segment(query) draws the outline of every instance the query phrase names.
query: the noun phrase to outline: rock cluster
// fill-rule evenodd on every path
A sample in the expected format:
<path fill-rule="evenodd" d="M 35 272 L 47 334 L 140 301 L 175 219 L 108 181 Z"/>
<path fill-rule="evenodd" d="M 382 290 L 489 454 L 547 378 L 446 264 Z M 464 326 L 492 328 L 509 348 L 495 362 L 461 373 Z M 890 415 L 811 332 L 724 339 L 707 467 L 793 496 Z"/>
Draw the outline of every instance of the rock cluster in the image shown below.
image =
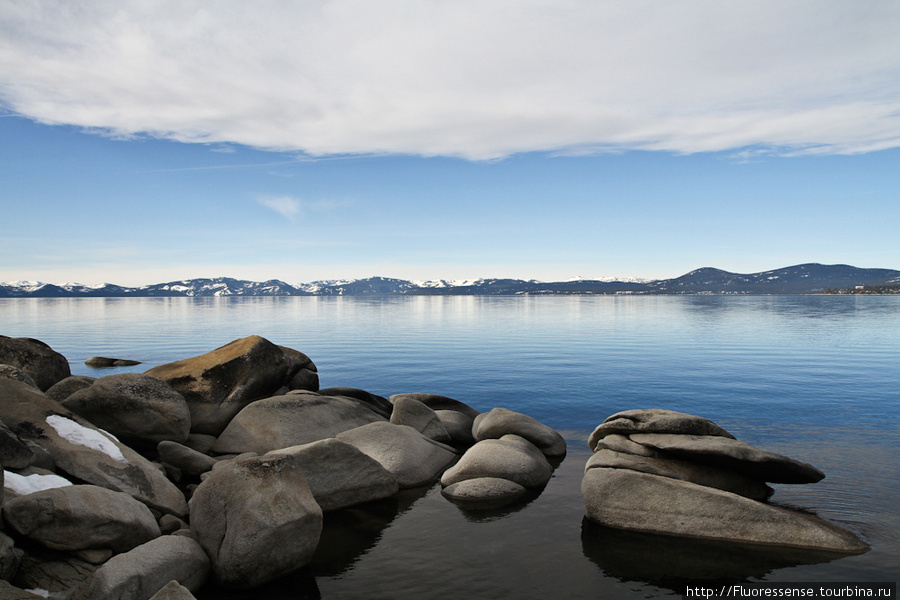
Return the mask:
<path fill-rule="evenodd" d="M 188 598 L 209 580 L 230 587 L 254 588 L 306 565 L 316 551 L 323 528 L 323 513 L 397 495 L 401 489 L 428 485 L 440 479 L 447 497 L 470 509 L 501 506 L 545 485 L 554 471 L 550 460 L 565 455 L 565 443 L 558 433 L 527 416 L 500 408 L 484 414 L 452 398 L 422 393 L 382 397 L 354 388 L 319 389 L 316 367 L 306 355 L 256 336 L 237 340 L 204 355 L 156 367 L 144 373 L 114 374 L 98 378 L 71 376 L 66 359 L 38 340 L 0 336 L 0 482 L 3 486 L 0 526 L 0 595 L 27 598 L 30 590 L 72 599 L 111 599 Z"/>
<path fill-rule="evenodd" d="M 773 490 L 766 483 L 815 483 L 824 477 L 823 473 L 811 465 L 740 442 L 716 424 L 701 417 L 660 409 L 625 411 L 612 415 L 590 435 L 589 444 L 594 453 L 587 462 L 582 486 L 587 518 L 595 523 L 619 529 L 722 541 L 853 554 L 865 551 L 868 547 L 851 533 L 811 515 L 766 503 Z"/>

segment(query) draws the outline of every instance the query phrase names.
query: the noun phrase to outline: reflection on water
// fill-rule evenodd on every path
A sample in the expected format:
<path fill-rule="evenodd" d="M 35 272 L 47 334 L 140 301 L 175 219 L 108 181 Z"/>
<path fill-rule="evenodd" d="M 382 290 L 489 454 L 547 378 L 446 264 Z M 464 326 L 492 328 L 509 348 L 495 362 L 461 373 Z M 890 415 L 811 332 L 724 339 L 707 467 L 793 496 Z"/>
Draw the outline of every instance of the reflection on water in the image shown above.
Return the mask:
<path fill-rule="evenodd" d="M 625 581 L 639 581 L 682 593 L 686 584 L 699 583 L 731 583 L 763 578 L 773 570 L 801 565 L 831 562 L 845 556 L 837 554 L 712 541 L 617 530 L 596 524 L 585 518 L 582 523 L 582 542 L 585 556 L 603 570 L 606 575 Z"/>

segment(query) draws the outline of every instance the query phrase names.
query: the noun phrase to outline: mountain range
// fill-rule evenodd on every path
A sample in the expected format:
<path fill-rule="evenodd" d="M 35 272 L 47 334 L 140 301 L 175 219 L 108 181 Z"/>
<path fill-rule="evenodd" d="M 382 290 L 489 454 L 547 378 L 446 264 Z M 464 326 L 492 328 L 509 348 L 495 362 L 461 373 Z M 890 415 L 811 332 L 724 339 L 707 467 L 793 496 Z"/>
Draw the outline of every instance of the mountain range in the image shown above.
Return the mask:
<path fill-rule="evenodd" d="M 0 297 L 166 297 L 253 296 L 468 295 L 639 294 L 812 294 L 835 290 L 852 289 L 862 286 L 895 286 L 900 284 L 900 270 L 859 268 L 848 265 L 828 265 L 809 263 L 751 274 L 740 274 L 709 267 L 700 268 L 673 279 L 608 281 L 579 279 L 561 282 L 542 282 L 534 280 L 502 279 L 415 281 L 378 277 L 362 279 L 321 281 L 294 285 L 278 280 L 259 282 L 222 277 L 185 280 L 137 287 L 127 287 L 111 284 L 92 286 L 73 283 L 59 285 L 30 281 L 0 283 Z"/>

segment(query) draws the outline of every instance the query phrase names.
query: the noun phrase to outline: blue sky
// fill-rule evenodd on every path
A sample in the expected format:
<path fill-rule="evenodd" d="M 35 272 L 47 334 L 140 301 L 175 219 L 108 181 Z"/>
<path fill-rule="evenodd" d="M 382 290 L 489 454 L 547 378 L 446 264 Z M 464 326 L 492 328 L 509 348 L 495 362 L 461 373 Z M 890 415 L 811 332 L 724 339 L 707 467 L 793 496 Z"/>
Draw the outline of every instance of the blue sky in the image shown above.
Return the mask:
<path fill-rule="evenodd" d="M 556 1 L 408 2 L 393 1 L 88 3 L 11 2 L 0 8 L 0 279 L 136 285 L 196 277 L 278 278 L 292 283 L 378 275 L 411 279 L 510 277 L 561 280 L 573 277 L 673 277 L 703 265 L 750 273 L 809 261 L 900 269 L 900 4 L 819 1 L 731 3 L 688 0 L 673 3 Z"/>

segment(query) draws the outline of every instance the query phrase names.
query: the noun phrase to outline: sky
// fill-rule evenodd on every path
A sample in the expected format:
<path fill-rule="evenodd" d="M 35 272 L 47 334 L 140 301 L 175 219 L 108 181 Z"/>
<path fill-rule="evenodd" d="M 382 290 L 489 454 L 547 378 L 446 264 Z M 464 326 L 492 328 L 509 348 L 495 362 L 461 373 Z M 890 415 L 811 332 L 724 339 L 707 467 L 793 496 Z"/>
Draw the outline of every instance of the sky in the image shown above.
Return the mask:
<path fill-rule="evenodd" d="M 745 274 L 808 262 L 900 269 L 900 3 L 890 0 L 756 0 L 752 2 L 609 0 L 241 0 L 63 1 L 5 0 L 0 5 L 0 281 L 28 280 L 135 285 L 217 276 L 294 282 L 379 276 L 414 279 L 520 278 L 559 281 L 576 277 L 667 278 L 707 265 Z"/>

